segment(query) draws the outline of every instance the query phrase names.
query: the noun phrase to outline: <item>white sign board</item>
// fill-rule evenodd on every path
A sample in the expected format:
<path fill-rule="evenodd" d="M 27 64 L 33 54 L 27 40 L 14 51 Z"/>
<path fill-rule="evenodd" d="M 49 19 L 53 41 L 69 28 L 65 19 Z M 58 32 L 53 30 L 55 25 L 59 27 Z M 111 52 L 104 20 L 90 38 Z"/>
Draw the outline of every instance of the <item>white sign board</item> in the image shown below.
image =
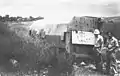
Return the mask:
<path fill-rule="evenodd" d="M 90 45 L 94 45 L 95 43 L 95 37 L 93 33 L 91 32 L 77 31 L 79 32 L 72 31 L 72 44 L 81 44 Z"/>

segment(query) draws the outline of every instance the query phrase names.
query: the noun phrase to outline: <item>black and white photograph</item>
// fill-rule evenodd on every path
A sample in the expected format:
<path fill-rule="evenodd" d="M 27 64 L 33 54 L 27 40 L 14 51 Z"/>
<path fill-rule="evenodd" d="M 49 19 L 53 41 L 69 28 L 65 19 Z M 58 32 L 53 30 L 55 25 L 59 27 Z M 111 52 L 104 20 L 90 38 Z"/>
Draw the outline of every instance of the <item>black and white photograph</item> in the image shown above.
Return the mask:
<path fill-rule="evenodd" d="M 120 76 L 120 0 L 0 0 L 0 76 Z"/>

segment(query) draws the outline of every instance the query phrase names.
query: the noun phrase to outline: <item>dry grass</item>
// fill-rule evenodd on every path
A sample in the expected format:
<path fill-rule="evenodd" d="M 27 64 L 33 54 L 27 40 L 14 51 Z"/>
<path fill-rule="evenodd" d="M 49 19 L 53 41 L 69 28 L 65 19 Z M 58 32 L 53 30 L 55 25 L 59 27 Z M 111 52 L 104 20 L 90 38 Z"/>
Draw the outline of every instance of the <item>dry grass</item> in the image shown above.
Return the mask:
<path fill-rule="evenodd" d="M 101 74 L 90 70 L 90 69 L 82 67 L 80 68 L 79 68 L 74 72 L 74 76 L 107 76 L 102 74 Z"/>
<path fill-rule="evenodd" d="M 107 75 L 103 75 L 96 72 L 94 72 L 86 68 L 78 68 L 80 69 L 76 69 L 78 70 L 74 72 L 74 75 L 68 75 L 71 76 L 105 76 Z M 30 73 L 31 74 L 22 73 L 18 72 L 20 73 L 17 73 L 13 72 L 15 73 L 11 72 L 9 73 L 2 72 L 0 73 L 1 75 L 0 76 L 39 76 L 36 74 L 32 74 Z M 56 76 L 57 76 L 57 75 L 56 74 Z"/>

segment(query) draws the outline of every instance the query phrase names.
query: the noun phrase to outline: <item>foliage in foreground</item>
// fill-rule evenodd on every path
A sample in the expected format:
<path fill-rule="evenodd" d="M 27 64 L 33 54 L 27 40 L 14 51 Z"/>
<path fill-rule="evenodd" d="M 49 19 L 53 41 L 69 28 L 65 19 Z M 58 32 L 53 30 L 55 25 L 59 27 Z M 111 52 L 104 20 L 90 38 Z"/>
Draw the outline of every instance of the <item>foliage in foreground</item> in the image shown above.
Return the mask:
<path fill-rule="evenodd" d="M 30 36 L 29 34 L 29 30 L 23 27 L 21 27 L 18 29 L 19 28 L 16 28 L 11 30 L 13 34 L 12 36 L 12 40 L 14 40 L 16 42 L 21 44 L 21 46 L 17 45 L 16 50 L 13 51 L 17 54 L 24 54 L 33 60 L 33 62 L 37 62 L 41 60 L 40 59 L 44 56 L 45 56 L 46 52 L 48 52 L 50 47 L 54 45 L 48 43 L 45 39 L 41 39 L 39 36 L 35 35 L 35 37 Z M 20 28 L 22 28 L 21 30 Z"/>
<path fill-rule="evenodd" d="M 81 67 L 79 68 L 75 71 L 73 71 L 73 76 L 105 76 L 107 75 L 103 75 L 97 72 L 93 71 L 92 70 L 88 68 Z"/>

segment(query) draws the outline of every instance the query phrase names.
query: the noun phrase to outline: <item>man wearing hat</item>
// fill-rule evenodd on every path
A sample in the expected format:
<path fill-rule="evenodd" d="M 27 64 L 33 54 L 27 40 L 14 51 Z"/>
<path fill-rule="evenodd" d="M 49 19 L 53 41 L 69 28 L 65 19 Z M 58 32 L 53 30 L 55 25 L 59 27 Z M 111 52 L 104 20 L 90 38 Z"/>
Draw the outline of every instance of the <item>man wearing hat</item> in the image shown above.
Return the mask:
<path fill-rule="evenodd" d="M 95 45 L 94 46 L 97 51 L 100 52 L 104 45 L 104 40 L 102 36 L 100 35 L 100 31 L 97 29 L 94 30 L 95 40 Z"/>
<path fill-rule="evenodd" d="M 99 64 L 102 59 L 101 52 L 104 45 L 104 41 L 102 36 L 100 35 L 100 31 L 97 29 L 95 29 L 94 32 L 95 37 L 95 41 L 94 48 L 92 49 L 95 51 L 91 53 L 96 57 L 98 58 L 94 58 L 97 60 L 95 60 L 96 64 L 96 69 L 97 71 L 101 71 L 102 68 Z"/>

